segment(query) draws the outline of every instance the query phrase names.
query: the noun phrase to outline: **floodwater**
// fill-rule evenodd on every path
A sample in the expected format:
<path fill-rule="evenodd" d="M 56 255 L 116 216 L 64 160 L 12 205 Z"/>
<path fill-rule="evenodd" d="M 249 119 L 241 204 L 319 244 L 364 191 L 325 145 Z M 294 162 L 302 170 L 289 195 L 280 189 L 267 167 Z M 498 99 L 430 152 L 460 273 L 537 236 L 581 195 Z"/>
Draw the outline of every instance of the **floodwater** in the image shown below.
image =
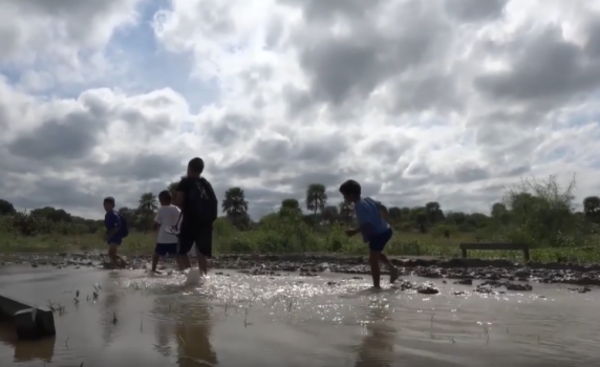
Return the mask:
<path fill-rule="evenodd" d="M 226 270 L 221 276 L 213 272 L 203 284 L 185 285 L 185 275 L 149 276 L 142 271 L 115 271 L 84 269 L 51 269 L 16 267 L 5 267 L 0 270 L 0 292 L 40 306 L 52 301 L 65 307 L 64 314 L 55 313 L 56 338 L 33 342 L 17 341 L 11 328 L 0 327 L 0 365 L 32 366 L 121 366 L 136 364 L 142 366 L 327 366 L 531 366 L 595 366 L 600 355 L 600 311 L 596 289 L 586 294 L 571 293 L 566 287 L 534 284 L 534 292 L 487 295 L 471 293 L 472 287 L 439 283 L 440 295 L 423 295 L 389 288 L 376 293 L 368 289 L 370 278 L 357 279 L 332 273 L 310 278 L 291 275 L 278 277 L 249 276 Z M 466 290 L 467 295 L 455 296 L 453 291 Z M 77 290 L 80 294 L 78 304 L 74 300 Z"/>

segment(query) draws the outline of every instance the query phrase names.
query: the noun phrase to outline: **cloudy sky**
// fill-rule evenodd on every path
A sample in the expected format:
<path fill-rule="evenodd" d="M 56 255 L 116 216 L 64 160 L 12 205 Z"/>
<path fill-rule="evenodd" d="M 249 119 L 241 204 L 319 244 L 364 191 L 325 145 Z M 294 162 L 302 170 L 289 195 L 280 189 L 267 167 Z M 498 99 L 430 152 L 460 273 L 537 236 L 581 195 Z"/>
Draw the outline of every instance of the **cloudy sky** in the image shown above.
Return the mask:
<path fill-rule="evenodd" d="M 526 177 L 545 177 L 554 173 L 564 182 L 577 173 L 577 199 L 600 192 L 600 157 L 598 151 L 600 104 L 600 1 L 582 0 L 366 0 L 0 0 L 0 196 L 22 209 L 51 205 L 88 217 L 101 217 L 101 198 L 113 194 L 120 206 L 134 206 L 141 192 L 160 190 L 183 173 L 188 159 L 199 155 L 206 160 L 206 174 L 220 195 L 231 185 L 244 188 L 254 218 L 274 210 L 284 197 L 302 198 L 309 182 L 323 183 L 330 189 L 330 201 L 338 203 L 337 186 L 348 177 L 363 182 L 363 191 L 392 205 L 410 206 L 436 200 L 447 210 L 486 211 L 502 196 L 503 187 Z"/>

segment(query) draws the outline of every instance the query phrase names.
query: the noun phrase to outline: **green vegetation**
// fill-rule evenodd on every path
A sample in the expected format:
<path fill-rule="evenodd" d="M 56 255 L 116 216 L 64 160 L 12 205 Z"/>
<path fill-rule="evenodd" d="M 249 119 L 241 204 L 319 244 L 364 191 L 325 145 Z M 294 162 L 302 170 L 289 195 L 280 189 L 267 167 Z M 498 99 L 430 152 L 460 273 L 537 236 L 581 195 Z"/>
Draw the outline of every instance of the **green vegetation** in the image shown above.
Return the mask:
<path fill-rule="evenodd" d="M 493 204 L 489 215 L 481 213 L 444 212 L 439 203 L 433 202 L 414 208 L 389 206 L 389 212 L 395 234 L 386 251 L 392 255 L 459 256 L 458 243 L 482 241 L 527 243 L 532 247 L 531 258 L 538 261 L 600 262 L 599 232 L 600 214 L 600 197 L 587 197 L 583 203 L 583 212 L 576 212 L 574 206 L 574 181 L 565 188 L 558 187 L 554 176 L 545 181 L 525 180 L 519 185 L 506 190 L 503 200 Z M 255 222 L 250 219 L 243 189 L 236 187 L 229 189 L 220 203 L 225 214 L 214 223 L 215 252 L 224 253 L 337 253 L 366 255 L 366 248 L 359 237 L 349 238 L 343 233 L 346 228 L 355 224 L 353 209 L 345 203 L 330 206 L 324 184 L 310 184 L 304 200 L 308 214 L 303 214 L 300 200 L 292 198 L 283 200 L 280 210 L 268 215 Z M 70 215 L 63 210 L 51 208 L 36 209 L 28 213 L 18 213 L 9 202 L 0 199 L 0 252 L 28 252 L 82 250 L 105 250 L 102 241 L 103 221 L 88 220 Z M 151 252 L 155 243 L 154 233 L 149 232 L 157 205 L 154 193 L 143 193 L 140 198 L 138 209 L 122 208 L 118 211 L 128 219 L 131 231 L 123 246 L 123 251 L 140 252 Z M 472 251 L 470 257 L 521 259 L 520 252 L 486 251 Z"/>

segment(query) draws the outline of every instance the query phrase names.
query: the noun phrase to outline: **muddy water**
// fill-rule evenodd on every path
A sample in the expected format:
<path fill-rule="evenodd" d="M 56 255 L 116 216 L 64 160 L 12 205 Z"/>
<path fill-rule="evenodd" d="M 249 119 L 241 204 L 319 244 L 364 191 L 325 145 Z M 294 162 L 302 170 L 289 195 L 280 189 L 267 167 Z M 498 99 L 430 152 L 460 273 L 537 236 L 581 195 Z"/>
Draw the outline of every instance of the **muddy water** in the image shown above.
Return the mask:
<path fill-rule="evenodd" d="M 309 278 L 292 275 L 280 277 L 254 277 L 226 271 L 222 275 L 212 274 L 205 284 L 187 286 L 183 275 L 150 277 L 142 271 L 107 271 L 83 269 L 36 269 L 21 267 L 5 267 L 0 274 L 0 292 L 43 306 L 50 300 L 65 307 L 64 313 L 55 315 L 57 338 L 38 342 L 18 342 L 9 327 L 0 327 L 0 365 L 35 366 L 114 366 L 137 364 L 147 366 L 480 366 L 542 366 L 592 366 L 600 355 L 600 316 L 597 290 L 584 294 L 573 294 L 563 287 L 534 285 L 534 292 L 487 295 L 471 293 L 472 287 L 439 283 L 440 294 L 429 296 L 388 288 L 376 293 L 369 290 L 369 278 L 357 279 L 330 274 Z M 459 290 L 468 292 L 462 296 L 453 295 Z M 94 285 L 100 289 L 94 301 Z M 77 289 L 79 302 L 74 301 Z"/>

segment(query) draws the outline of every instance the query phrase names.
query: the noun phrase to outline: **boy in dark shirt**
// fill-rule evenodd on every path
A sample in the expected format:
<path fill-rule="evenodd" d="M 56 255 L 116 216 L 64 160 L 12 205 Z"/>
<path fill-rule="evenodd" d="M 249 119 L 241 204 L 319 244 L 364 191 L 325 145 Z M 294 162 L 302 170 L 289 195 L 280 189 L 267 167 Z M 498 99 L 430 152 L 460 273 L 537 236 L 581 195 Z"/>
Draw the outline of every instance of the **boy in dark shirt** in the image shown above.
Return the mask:
<path fill-rule="evenodd" d="M 104 240 L 109 247 L 108 255 L 114 265 L 122 268 L 126 267 L 126 263 L 121 257 L 117 255 L 117 248 L 122 244 L 121 227 L 122 224 L 120 215 L 114 210 L 115 204 L 115 199 L 112 197 L 106 197 L 103 202 L 103 205 L 106 212 L 105 217 L 106 235 L 105 233 Z"/>
<path fill-rule="evenodd" d="M 201 276 L 205 276 L 208 270 L 207 259 L 212 257 L 212 225 L 218 214 L 218 201 L 211 184 L 201 175 L 204 169 L 204 163 L 201 158 L 195 157 L 188 163 L 187 176 L 183 177 L 177 188 L 176 205 L 180 207 L 183 215 L 180 226 L 178 256 L 181 270 L 192 267 L 188 255 L 195 242 L 198 255 L 198 265 Z"/>

